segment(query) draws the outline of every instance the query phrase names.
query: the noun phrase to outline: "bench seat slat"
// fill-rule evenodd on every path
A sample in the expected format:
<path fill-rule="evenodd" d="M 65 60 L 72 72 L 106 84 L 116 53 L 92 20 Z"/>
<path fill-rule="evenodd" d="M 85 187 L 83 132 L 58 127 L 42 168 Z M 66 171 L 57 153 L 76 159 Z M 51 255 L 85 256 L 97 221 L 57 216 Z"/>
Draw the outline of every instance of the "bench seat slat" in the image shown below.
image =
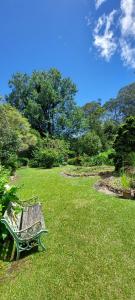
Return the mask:
<path fill-rule="evenodd" d="M 33 225 L 35 223 L 39 221 L 41 222 L 43 228 L 45 228 L 44 220 L 41 210 L 41 205 L 39 204 L 35 204 L 31 206 L 29 206 L 23 209 L 22 219 L 21 230 L 22 230 L 28 227 Z"/>

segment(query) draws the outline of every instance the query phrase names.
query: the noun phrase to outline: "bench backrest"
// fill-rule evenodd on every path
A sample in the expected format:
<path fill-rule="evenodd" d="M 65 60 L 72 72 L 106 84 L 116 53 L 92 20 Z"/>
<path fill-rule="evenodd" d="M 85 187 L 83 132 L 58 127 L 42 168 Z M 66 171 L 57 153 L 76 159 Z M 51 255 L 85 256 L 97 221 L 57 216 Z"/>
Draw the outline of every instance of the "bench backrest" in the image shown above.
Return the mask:
<path fill-rule="evenodd" d="M 3 218 L 2 218 L 1 222 L 5 224 L 8 229 L 10 228 L 10 233 L 15 232 L 20 230 L 21 220 L 22 215 L 22 211 L 21 206 L 18 213 L 16 210 L 16 209 L 18 206 L 18 205 L 11 202 L 10 202 L 7 209 L 4 214 Z"/>

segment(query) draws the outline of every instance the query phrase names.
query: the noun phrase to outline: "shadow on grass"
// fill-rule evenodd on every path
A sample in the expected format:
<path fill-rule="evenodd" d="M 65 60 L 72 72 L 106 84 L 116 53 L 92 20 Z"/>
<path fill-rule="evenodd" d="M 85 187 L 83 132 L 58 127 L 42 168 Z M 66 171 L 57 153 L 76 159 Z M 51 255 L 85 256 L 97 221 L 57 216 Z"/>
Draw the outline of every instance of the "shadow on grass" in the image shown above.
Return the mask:
<path fill-rule="evenodd" d="M 7 262 L 11 262 L 16 261 L 16 247 L 12 238 L 11 237 L 7 237 L 3 243 L 1 241 L 0 244 L 0 261 Z M 38 246 L 33 247 L 31 250 L 28 251 L 25 251 L 21 252 L 20 257 L 20 259 L 18 261 L 26 257 L 27 257 L 32 254 L 38 252 Z"/>

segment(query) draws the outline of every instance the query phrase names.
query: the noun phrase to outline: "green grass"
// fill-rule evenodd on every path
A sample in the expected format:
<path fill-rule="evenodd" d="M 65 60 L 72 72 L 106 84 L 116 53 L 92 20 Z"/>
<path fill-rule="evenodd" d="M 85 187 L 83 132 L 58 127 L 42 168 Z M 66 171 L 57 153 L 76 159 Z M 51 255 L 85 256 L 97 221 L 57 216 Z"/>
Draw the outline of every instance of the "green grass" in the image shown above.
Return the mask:
<path fill-rule="evenodd" d="M 45 241 L 47 248 L 46 252 L 37 252 L 27 256 L 21 260 L 16 264 L 4 263 L 3 268 L 7 269 L 5 277 L 0 282 L 0 300 L 22 300 L 26 299 L 31 300 L 51 300 L 56 299 L 60 300 L 71 299 L 75 300 L 90 299 L 110 299 L 135 299 L 135 202 L 133 201 L 120 199 L 97 192 L 93 186 L 98 178 L 68 178 L 61 175 L 62 169 L 58 168 L 50 170 L 31 169 L 30 168 L 18 170 L 18 177 L 17 181 L 18 185 L 24 184 L 19 193 L 21 198 L 26 200 L 34 195 L 39 195 L 41 200 L 44 214 L 46 218 L 46 224 L 49 232 L 44 241 Z"/>

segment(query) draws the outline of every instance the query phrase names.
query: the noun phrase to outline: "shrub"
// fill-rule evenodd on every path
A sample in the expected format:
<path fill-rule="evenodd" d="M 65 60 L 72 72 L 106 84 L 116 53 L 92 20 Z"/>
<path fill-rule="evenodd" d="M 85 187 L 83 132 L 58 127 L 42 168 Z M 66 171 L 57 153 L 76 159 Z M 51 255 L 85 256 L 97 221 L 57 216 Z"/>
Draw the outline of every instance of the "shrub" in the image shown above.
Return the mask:
<path fill-rule="evenodd" d="M 58 154 L 55 150 L 56 149 L 47 149 L 47 148 L 39 151 L 35 151 L 35 153 L 34 157 L 30 162 L 30 166 L 33 167 L 37 167 L 52 168 L 53 166 L 57 166 L 59 162 L 58 163 L 59 159 Z"/>
<path fill-rule="evenodd" d="M 113 165 L 113 160 L 111 156 L 114 152 L 114 150 L 112 149 L 109 150 L 104 152 L 102 152 L 97 155 L 93 156 L 89 156 L 85 154 L 81 156 L 76 157 L 68 160 L 68 162 L 69 164 L 85 166 L 99 166 L 104 164 L 105 165 Z"/>
<path fill-rule="evenodd" d="M 19 167 L 26 166 L 28 166 L 29 162 L 29 159 L 26 157 L 21 157 L 18 159 L 18 163 Z"/>
<path fill-rule="evenodd" d="M 4 164 L 5 168 L 9 169 L 10 171 L 10 175 L 14 175 L 16 170 L 18 167 L 18 158 L 16 154 L 10 154 L 8 158 L 7 159 Z"/>
<path fill-rule="evenodd" d="M 114 164 L 113 161 L 113 156 L 115 153 L 116 152 L 112 149 L 109 149 L 109 150 L 102 152 L 98 154 L 98 158 L 101 163 L 102 164 L 109 165 L 113 165 Z"/>
<path fill-rule="evenodd" d="M 44 140 L 43 138 L 43 143 L 33 151 L 33 157 L 31 161 L 30 162 L 30 166 L 35 167 L 41 167 L 50 168 L 56 166 L 62 165 L 66 163 L 68 159 L 69 147 L 68 143 L 62 140 L 56 139 L 45 138 Z"/>
<path fill-rule="evenodd" d="M 78 166 L 82 165 L 82 157 L 80 156 L 79 156 L 72 158 L 68 159 L 68 164 L 70 165 L 74 165 Z"/>
<path fill-rule="evenodd" d="M 17 191 L 18 188 L 15 186 L 11 186 L 8 184 L 9 178 L 9 173 L 1 168 L 0 171 L 0 216 L 1 218 L 7 208 L 10 201 L 15 202 L 19 201 L 18 200 L 17 193 L 16 195 Z M 4 225 L 2 224 L 1 223 L 0 230 L 0 239 L 1 241 L 4 240 L 7 235 L 7 231 Z"/>
<path fill-rule="evenodd" d="M 133 167 L 135 167 L 135 152 L 129 152 L 131 153 L 127 154 L 127 156 L 125 160 L 125 165 Z"/>
<path fill-rule="evenodd" d="M 127 176 L 124 172 L 123 175 L 121 177 L 121 183 L 124 190 L 129 190 L 131 187 L 131 178 L 127 177 Z"/>
<path fill-rule="evenodd" d="M 129 155 L 135 151 L 135 117 L 130 117 L 126 119 L 126 122 L 119 127 L 118 132 L 116 139 L 114 143 L 114 148 L 116 153 L 114 159 L 114 163 L 116 171 L 120 171 L 121 168 L 125 169 L 128 167 L 132 166 L 133 161 Z M 128 156 L 129 158 L 128 160 Z M 132 157 L 132 154 L 131 155 Z"/>
<path fill-rule="evenodd" d="M 40 164 L 41 167 L 49 168 L 53 168 L 52 167 L 57 165 L 57 154 L 55 150 L 50 149 L 46 149 L 42 151 L 39 164 Z"/>
<path fill-rule="evenodd" d="M 2 215 L 6 209 L 10 201 L 15 202 L 19 199 L 18 198 L 16 194 L 18 189 L 16 186 L 11 186 L 8 184 L 9 178 L 9 173 L 6 171 L 2 169 L 1 168 L 0 175 L 0 210 Z"/>
<path fill-rule="evenodd" d="M 80 148 L 81 154 L 85 154 L 84 153 L 88 155 L 89 156 L 95 155 L 99 153 L 99 150 L 100 152 L 102 148 L 102 144 L 99 136 L 93 131 L 89 132 L 84 136 L 81 138 L 79 144 L 80 142 Z"/>

